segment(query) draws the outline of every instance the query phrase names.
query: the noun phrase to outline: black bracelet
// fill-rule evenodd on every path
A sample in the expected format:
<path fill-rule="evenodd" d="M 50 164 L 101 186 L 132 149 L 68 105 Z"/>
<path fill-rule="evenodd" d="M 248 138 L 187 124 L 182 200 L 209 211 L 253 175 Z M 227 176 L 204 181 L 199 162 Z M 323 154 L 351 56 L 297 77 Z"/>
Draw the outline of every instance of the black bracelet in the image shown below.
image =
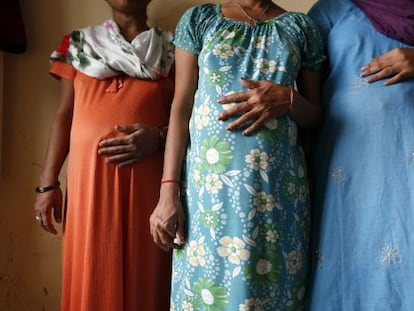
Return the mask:
<path fill-rule="evenodd" d="M 39 186 L 35 188 L 35 192 L 40 193 L 42 193 L 50 191 L 60 186 L 60 182 L 58 180 L 57 182 L 51 185 L 43 187 L 39 187 Z"/>

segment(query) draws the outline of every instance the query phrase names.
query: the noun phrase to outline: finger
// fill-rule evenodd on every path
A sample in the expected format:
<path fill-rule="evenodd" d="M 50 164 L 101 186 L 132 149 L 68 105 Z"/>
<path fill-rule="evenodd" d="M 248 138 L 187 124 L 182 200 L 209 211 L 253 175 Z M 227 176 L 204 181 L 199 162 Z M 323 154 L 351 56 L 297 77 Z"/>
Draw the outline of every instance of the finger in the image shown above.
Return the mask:
<path fill-rule="evenodd" d="M 370 77 L 367 81 L 370 83 L 383 79 L 389 77 L 394 74 L 394 71 L 392 66 L 388 66 Z"/>
<path fill-rule="evenodd" d="M 46 217 L 47 221 L 46 225 L 48 229 L 49 232 L 53 234 L 57 234 L 57 231 L 54 225 L 53 224 L 52 219 L 52 215 L 49 211 L 49 213 L 47 213 Z"/>
<path fill-rule="evenodd" d="M 168 251 L 169 250 L 168 246 L 164 245 L 160 238 L 158 233 L 156 232 L 154 232 L 153 239 L 156 245 L 157 245 L 162 249 L 165 251 Z"/>
<path fill-rule="evenodd" d="M 119 125 L 115 126 L 115 129 L 118 131 L 128 134 L 132 133 L 143 128 L 142 127 L 140 124 L 129 124 L 127 125 Z"/>
<path fill-rule="evenodd" d="M 51 222 L 51 217 L 50 213 L 42 213 L 41 216 L 41 225 L 45 231 L 55 234 L 57 233 L 55 228 L 53 226 Z"/>
<path fill-rule="evenodd" d="M 127 154 L 122 154 L 108 157 L 106 160 L 107 163 L 114 163 L 119 165 L 122 163 L 126 162 L 131 163 L 135 161 L 137 157 L 137 154 L 129 153 L 125 153 Z"/>
<path fill-rule="evenodd" d="M 381 58 L 375 58 L 369 63 L 365 65 L 361 68 L 361 76 L 368 76 L 374 74 L 378 72 L 389 65 L 386 61 L 385 63 L 381 61 Z"/>
<path fill-rule="evenodd" d="M 47 217 L 45 213 L 41 213 L 40 216 L 40 224 L 43 228 L 44 230 L 49 231 L 49 229 L 47 225 Z"/>
<path fill-rule="evenodd" d="M 401 72 L 397 74 L 391 78 L 387 80 L 384 84 L 385 85 L 391 85 L 401 81 L 405 79 L 406 78 L 406 74 L 405 76 L 404 72 Z"/>
<path fill-rule="evenodd" d="M 256 118 L 256 112 L 250 111 L 242 115 L 236 120 L 230 123 L 226 128 L 229 131 L 235 130 L 240 128 L 241 127 L 246 123 Z"/>
<path fill-rule="evenodd" d="M 219 98 L 217 103 L 224 104 L 230 104 L 230 103 L 246 101 L 251 97 L 251 92 L 249 91 L 239 91 Z M 244 78 L 241 78 L 240 81 L 242 85 L 249 89 L 253 89 L 258 87 L 260 86 L 260 82 L 251 80 L 248 80 Z"/>
<path fill-rule="evenodd" d="M 56 200 L 55 205 L 53 210 L 54 216 L 55 221 L 59 223 L 62 221 L 62 197 L 60 194 Z"/>
<path fill-rule="evenodd" d="M 260 81 L 249 80 L 245 78 L 240 78 L 240 81 L 242 85 L 250 89 L 258 88 L 260 85 Z"/>
<path fill-rule="evenodd" d="M 172 237 L 169 233 L 162 229 L 157 228 L 157 235 L 159 239 L 159 242 L 164 250 L 168 250 L 173 248 L 173 246 L 174 234 Z"/>
<path fill-rule="evenodd" d="M 136 146 L 131 144 L 124 144 L 124 145 L 108 147 L 100 148 L 98 150 L 98 154 L 101 155 L 117 155 L 121 154 L 130 153 L 136 150 Z"/>
<path fill-rule="evenodd" d="M 176 235 L 177 226 L 176 222 L 171 219 L 170 218 L 169 220 L 162 222 L 160 226 L 158 227 L 160 232 L 162 233 L 160 236 L 163 243 L 168 245 L 172 247 L 173 245 L 173 241 Z"/>
<path fill-rule="evenodd" d="M 226 110 L 225 110 L 217 116 L 217 120 L 221 121 L 225 121 L 229 119 L 233 114 L 236 109 L 234 108 L 236 107 L 231 107 L 233 108 L 230 108 Z"/>
<path fill-rule="evenodd" d="M 42 224 L 42 218 L 40 214 L 36 214 L 35 217 L 36 222 L 40 225 Z"/>
<path fill-rule="evenodd" d="M 159 236 L 157 228 L 157 217 L 153 215 L 151 215 L 150 218 L 150 229 L 151 235 L 155 244 L 159 246 L 161 248 L 165 250 L 164 248 L 165 248 Z"/>
<path fill-rule="evenodd" d="M 361 77 L 366 77 L 373 74 L 377 73 L 377 72 L 381 69 L 372 64 L 367 64 L 361 68 Z"/>
<path fill-rule="evenodd" d="M 137 155 L 132 158 L 128 160 L 120 162 L 119 164 L 118 162 L 118 166 L 121 167 L 127 166 L 132 164 L 136 162 L 141 160 L 143 157 Z"/>
<path fill-rule="evenodd" d="M 243 131 L 243 135 L 248 136 L 257 131 L 269 118 L 269 117 L 264 116 L 260 116 L 257 120 L 252 123 L 247 129 Z"/>
<path fill-rule="evenodd" d="M 127 139 L 124 137 L 119 137 L 115 138 L 111 138 L 103 140 L 100 143 L 99 141 L 98 147 L 102 148 L 103 147 L 110 147 L 123 145 L 127 145 L 128 143 Z"/>
<path fill-rule="evenodd" d="M 246 101 L 249 99 L 250 95 L 250 91 L 239 91 L 219 98 L 218 101 L 219 104 L 229 104 L 239 102 Z"/>
<path fill-rule="evenodd" d="M 230 108 L 224 111 L 220 114 L 218 115 L 217 119 L 223 121 L 227 120 L 232 117 L 239 116 L 240 116 L 251 110 L 252 106 L 250 103 L 246 102 L 243 102 Z"/>
<path fill-rule="evenodd" d="M 185 241 L 184 233 L 185 227 L 185 221 L 184 217 L 180 217 L 178 221 L 178 222 L 176 230 L 176 238 L 179 245 L 183 245 Z"/>

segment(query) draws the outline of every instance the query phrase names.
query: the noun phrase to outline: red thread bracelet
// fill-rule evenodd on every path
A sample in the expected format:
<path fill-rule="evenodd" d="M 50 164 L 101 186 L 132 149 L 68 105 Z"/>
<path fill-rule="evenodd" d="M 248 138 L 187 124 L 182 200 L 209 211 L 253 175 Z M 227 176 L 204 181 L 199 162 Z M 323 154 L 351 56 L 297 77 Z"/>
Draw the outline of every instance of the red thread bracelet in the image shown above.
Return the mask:
<path fill-rule="evenodd" d="M 173 183 L 180 184 L 180 181 L 178 180 L 171 179 L 167 179 L 165 180 L 161 180 L 161 184 L 168 183 Z"/>

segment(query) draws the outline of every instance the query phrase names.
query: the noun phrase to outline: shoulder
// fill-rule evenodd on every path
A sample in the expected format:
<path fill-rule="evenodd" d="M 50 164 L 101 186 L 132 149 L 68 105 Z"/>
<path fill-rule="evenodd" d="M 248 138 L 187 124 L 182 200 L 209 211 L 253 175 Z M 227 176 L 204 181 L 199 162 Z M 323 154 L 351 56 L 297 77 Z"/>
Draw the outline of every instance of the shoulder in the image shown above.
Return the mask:
<path fill-rule="evenodd" d="M 299 12 L 285 12 L 281 17 L 281 21 L 286 27 L 286 31 L 292 35 L 301 37 L 306 36 L 310 34 L 319 34 L 319 29 L 316 23 L 307 14 Z"/>
<path fill-rule="evenodd" d="M 175 33 L 175 38 L 180 37 L 184 33 L 191 33 L 198 38 L 206 33 L 211 26 L 216 22 L 220 15 L 219 12 L 219 5 L 210 3 L 206 3 L 208 4 L 203 4 L 192 7 L 185 11 L 177 25 Z"/>
<path fill-rule="evenodd" d="M 206 19 L 210 19 L 218 16 L 218 6 L 217 4 L 209 3 L 205 3 L 207 4 L 202 4 L 194 6 L 190 8 L 185 11 L 181 18 L 181 20 L 196 20 L 200 22 Z"/>
<path fill-rule="evenodd" d="M 332 25 L 337 20 L 343 16 L 346 12 L 355 7 L 355 6 L 351 0 L 319 0 L 312 6 L 308 13 L 310 17 L 318 23 L 322 19 L 328 20 Z"/>
<path fill-rule="evenodd" d="M 212 13 L 216 11 L 217 11 L 218 5 L 213 3 L 206 3 L 198 5 L 189 8 L 187 11 L 196 13 L 197 14 L 201 14 Z"/>
<path fill-rule="evenodd" d="M 286 20 L 287 18 L 290 22 L 291 23 L 295 24 L 301 27 L 316 27 L 315 23 L 314 22 L 310 16 L 304 13 L 300 12 L 288 12 L 284 13 Z"/>

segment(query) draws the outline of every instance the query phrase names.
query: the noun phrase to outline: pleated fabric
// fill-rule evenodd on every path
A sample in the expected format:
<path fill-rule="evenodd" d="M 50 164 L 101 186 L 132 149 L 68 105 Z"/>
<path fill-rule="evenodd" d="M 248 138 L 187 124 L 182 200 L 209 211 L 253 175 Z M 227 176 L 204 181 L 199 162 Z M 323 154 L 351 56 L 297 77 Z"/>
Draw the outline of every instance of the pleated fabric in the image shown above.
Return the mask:
<path fill-rule="evenodd" d="M 74 80 L 75 98 L 67 173 L 67 202 L 63 238 L 63 256 L 62 311 L 130 311 L 135 310 L 160 311 L 169 309 L 170 254 L 162 251 L 153 243 L 149 228 L 149 217 L 158 200 L 163 156 L 160 151 L 137 163 L 120 168 L 113 164 L 106 163 L 106 159 L 98 154 L 98 143 L 103 139 L 122 135 L 115 130 L 114 126 L 140 122 L 157 126 L 165 126 L 168 121 L 169 110 L 173 92 L 173 81 L 169 78 L 154 81 L 134 79 L 126 76 L 121 76 L 100 80 L 86 76 L 65 63 L 55 62 L 50 71 L 52 75 Z"/>

